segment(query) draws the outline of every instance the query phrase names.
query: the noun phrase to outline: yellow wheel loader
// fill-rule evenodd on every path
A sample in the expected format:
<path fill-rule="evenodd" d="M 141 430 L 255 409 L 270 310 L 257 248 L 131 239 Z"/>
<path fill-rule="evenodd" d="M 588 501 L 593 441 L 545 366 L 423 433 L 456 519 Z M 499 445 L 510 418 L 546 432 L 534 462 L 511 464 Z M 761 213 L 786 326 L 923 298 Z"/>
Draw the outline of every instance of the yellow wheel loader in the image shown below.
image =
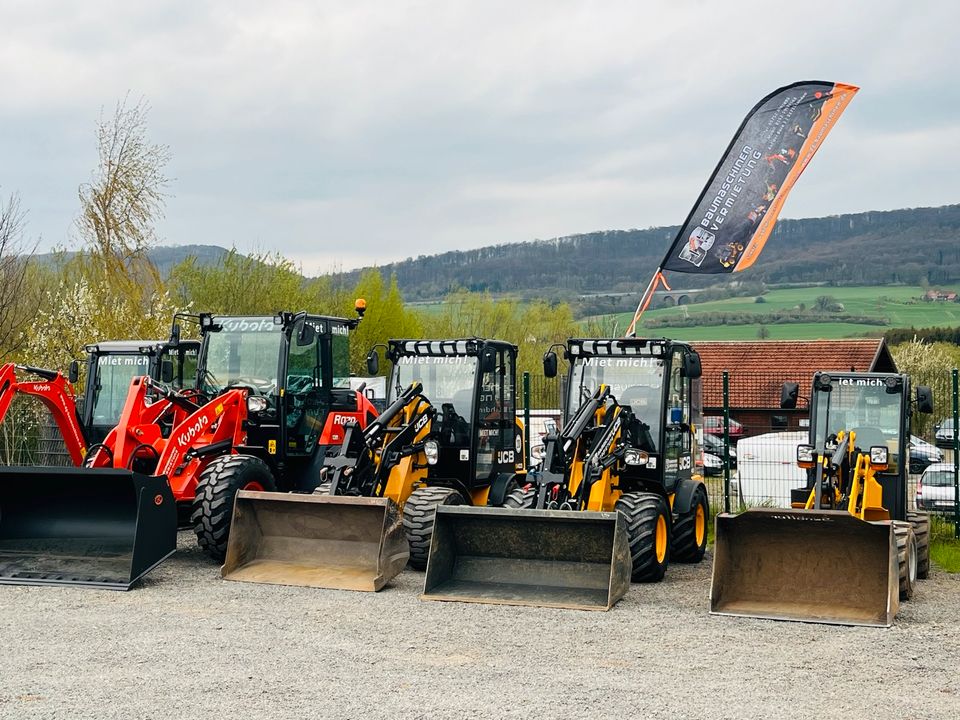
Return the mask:
<path fill-rule="evenodd" d="M 429 599 L 495 602 L 607 610 L 628 591 L 630 582 L 660 581 L 670 561 L 700 562 L 707 543 L 708 497 L 702 478 L 697 473 L 700 358 L 690 346 L 667 340 L 625 339 L 570 339 L 563 354 L 570 361 L 564 427 L 546 438 L 544 470 L 528 485 L 509 494 L 506 505 L 518 509 L 512 515 L 490 510 L 466 514 L 440 507 L 423 597 Z M 545 375 L 557 375 L 557 356 L 551 350 L 544 358 Z"/>
<path fill-rule="evenodd" d="M 298 528 L 278 516 L 291 503 L 300 502 L 299 511 L 312 513 L 314 524 L 322 524 L 327 545 L 314 558 L 314 573 L 296 584 L 348 589 L 378 590 L 408 562 L 417 570 L 425 567 L 434 526 L 434 514 L 437 506 L 470 505 L 477 506 L 502 505 L 509 492 L 525 484 L 523 429 L 515 414 L 517 346 L 501 341 L 472 338 L 455 340 L 390 340 L 385 351 L 393 365 L 387 409 L 365 428 L 349 423 L 339 449 L 326 458 L 319 485 L 308 508 L 301 499 L 275 495 L 256 507 L 260 532 L 280 537 L 295 535 Z M 368 356 L 368 371 L 372 376 L 379 372 L 379 355 L 375 347 Z M 361 522 L 362 508 L 379 507 L 379 521 Z M 383 557 L 385 544 L 390 545 L 393 561 L 387 564 L 362 559 Z M 223 576 L 258 581 L 238 567 Z M 276 540 L 277 561 L 281 563 L 285 545 Z M 388 508 L 387 521 L 383 523 L 383 507 Z"/>
<path fill-rule="evenodd" d="M 791 509 L 751 508 L 737 515 L 720 513 L 716 520 L 716 544 L 711 592 L 711 612 L 716 614 L 853 625 L 891 625 L 902 600 L 910 599 L 917 578 L 926 577 L 929 566 L 929 520 L 925 513 L 908 512 L 907 481 L 911 412 L 933 412 L 931 389 L 920 385 L 911 399 L 909 376 L 900 374 L 816 373 L 810 399 L 810 443 L 797 447 L 797 464 L 808 471 L 807 485 L 791 490 Z M 800 391 L 796 383 L 786 383 L 782 390 L 781 407 L 795 408 Z"/>

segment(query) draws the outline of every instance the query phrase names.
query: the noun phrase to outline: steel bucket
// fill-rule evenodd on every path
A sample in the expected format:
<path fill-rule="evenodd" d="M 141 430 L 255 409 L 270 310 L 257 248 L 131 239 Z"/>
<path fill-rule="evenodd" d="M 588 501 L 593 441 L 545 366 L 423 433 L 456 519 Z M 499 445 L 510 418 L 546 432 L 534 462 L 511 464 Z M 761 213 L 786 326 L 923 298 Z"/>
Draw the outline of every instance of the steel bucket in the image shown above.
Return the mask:
<path fill-rule="evenodd" d="M 409 555 L 409 546 L 403 531 L 401 516 L 396 504 L 387 499 L 252 491 L 241 490 L 237 494 L 225 560 L 221 573 L 226 580 L 377 592 L 405 568 Z"/>
<path fill-rule="evenodd" d="M 0 467 L 0 583 L 73 585 L 126 590 L 176 550 L 177 512 L 173 496 L 166 478 L 148 476 L 124 470 L 76 468 Z"/>
<path fill-rule="evenodd" d="M 517 510 L 438 505 L 422 599 L 598 610 L 609 610 L 630 589 L 631 559 L 624 520 L 618 512 L 590 512 L 547 510 Z"/>
<path fill-rule="evenodd" d="M 890 626 L 899 608 L 897 552 L 893 528 L 890 524 L 865 522 L 843 511 L 815 511 L 753 508 L 737 515 L 719 514 L 716 519 L 715 548 L 710 601 L 711 613 L 715 614 L 848 625 Z"/>

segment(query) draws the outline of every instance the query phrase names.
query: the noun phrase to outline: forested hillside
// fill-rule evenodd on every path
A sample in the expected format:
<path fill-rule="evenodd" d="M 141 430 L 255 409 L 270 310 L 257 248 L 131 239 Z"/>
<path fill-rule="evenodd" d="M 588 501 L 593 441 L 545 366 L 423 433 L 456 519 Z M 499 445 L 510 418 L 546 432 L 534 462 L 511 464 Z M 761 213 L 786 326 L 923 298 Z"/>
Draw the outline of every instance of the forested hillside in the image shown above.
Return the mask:
<path fill-rule="evenodd" d="M 763 255 L 754 267 L 736 276 L 739 280 L 773 283 L 822 282 L 844 285 L 948 283 L 960 279 L 960 205 L 841 215 L 823 218 L 779 221 Z M 407 300 L 436 299 L 456 288 L 569 300 L 573 294 L 641 291 L 678 230 L 676 226 L 643 230 L 603 231 L 555 239 L 448 252 L 380 266 L 385 275 L 394 273 Z M 701 287 L 726 282 L 729 276 L 698 276 L 670 273 L 670 281 L 677 287 Z M 358 276 L 359 270 L 346 274 L 350 280 Z"/>

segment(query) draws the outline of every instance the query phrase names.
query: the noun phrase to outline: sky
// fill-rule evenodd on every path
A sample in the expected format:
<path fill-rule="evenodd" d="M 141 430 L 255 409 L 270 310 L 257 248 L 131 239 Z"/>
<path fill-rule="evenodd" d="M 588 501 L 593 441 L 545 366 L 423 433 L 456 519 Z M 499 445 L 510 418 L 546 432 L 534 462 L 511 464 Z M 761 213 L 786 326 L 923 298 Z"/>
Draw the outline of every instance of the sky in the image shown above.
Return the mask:
<path fill-rule="evenodd" d="M 298 262 L 311 275 L 453 250 L 605 230 L 681 224 L 746 112 L 768 91 L 797 80 L 842 81 L 862 88 L 788 198 L 784 218 L 960 203 L 960 90 L 956 32 L 960 24 L 960 3 L 871 1 L 782 3 L 673 0 L 570 2 L 565 0 L 318 2 L 216 0 L 56 3 L 0 0 L 0 200 L 16 192 L 27 215 L 27 233 L 41 248 L 76 247 L 77 186 L 89 180 L 96 164 L 96 122 L 125 97 L 149 102 L 148 137 L 171 148 L 169 198 L 157 232 L 163 244 L 213 244 L 248 251 L 276 251 Z"/>

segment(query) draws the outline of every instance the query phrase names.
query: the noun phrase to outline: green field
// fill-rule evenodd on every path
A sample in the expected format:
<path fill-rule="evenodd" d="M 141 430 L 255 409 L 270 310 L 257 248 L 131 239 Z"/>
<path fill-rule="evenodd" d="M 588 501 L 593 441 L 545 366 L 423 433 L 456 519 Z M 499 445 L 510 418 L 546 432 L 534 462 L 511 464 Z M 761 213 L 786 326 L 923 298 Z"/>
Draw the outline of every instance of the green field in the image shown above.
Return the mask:
<path fill-rule="evenodd" d="M 819 296 L 828 295 L 844 305 L 844 312 L 852 315 L 884 318 L 884 325 L 841 323 L 766 324 L 770 339 L 807 339 L 853 337 L 870 334 L 879 335 L 886 329 L 898 327 L 960 326 L 960 303 L 920 302 L 924 290 L 919 287 L 889 287 L 815 287 L 772 290 L 764 294 L 764 303 L 757 303 L 754 297 L 743 297 L 648 311 L 643 319 L 679 318 L 712 312 L 737 313 L 770 313 L 797 308 L 801 303 L 811 309 Z M 639 333 L 661 335 L 681 340 L 734 340 L 757 339 L 760 325 L 723 325 L 692 327 L 662 326 Z M 633 317 L 625 312 L 617 316 L 618 325 L 625 328 Z"/>

